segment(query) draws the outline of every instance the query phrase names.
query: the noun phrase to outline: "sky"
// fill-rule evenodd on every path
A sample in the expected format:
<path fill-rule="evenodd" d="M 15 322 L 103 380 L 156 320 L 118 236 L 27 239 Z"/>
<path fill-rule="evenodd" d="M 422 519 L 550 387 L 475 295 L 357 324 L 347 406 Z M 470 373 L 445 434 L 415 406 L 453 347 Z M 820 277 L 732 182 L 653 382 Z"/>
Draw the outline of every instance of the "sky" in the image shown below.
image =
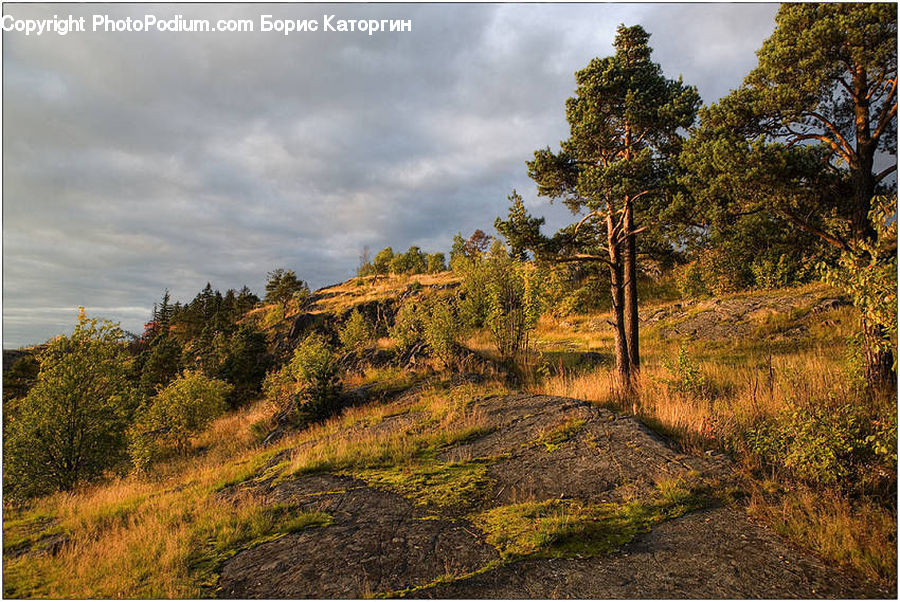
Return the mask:
<path fill-rule="evenodd" d="M 274 5 L 254 4 L 156 5 L 4 4 L 4 13 L 18 19 L 86 16 L 86 33 L 29 35 L 14 31 L 3 33 L 2 332 L 4 349 L 37 343 L 73 329 L 79 305 L 138 334 L 166 288 L 175 300 L 188 301 L 208 282 L 221 291 L 246 285 L 261 296 L 268 271 L 290 268 L 315 289 L 353 276 L 364 247 L 372 254 L 386 246 L 448 252 L 453 235 L 481 228 L 492 234 L 494 218 L 507 213 L 507 194 L 517 188 L 532 214 L 548 216 L 547 232 L 571 220 L 565 209 L 538 197 L 525 165 L 535 151 L 568 138 L 564 101 L 574 92 L 574 74 L 594 57 L 611 55 L 616 26 L 640 24 L 650 33 L 653 58 L 668 76 L 696 86 L 706 104 L 736 88 L 756 63 L 755 52 L 774 29 L 775 4 L 406 4 Z M 91 32 L 93 14 L 119 18 L 252 19 L 255 32 Z M 321 32 L 325 14 L 338 19 L 409 19 L 411 32 Z M 321 30 L 287 35 L 257 31 L 264 13 L 280 19 L 317 19 Z"/>

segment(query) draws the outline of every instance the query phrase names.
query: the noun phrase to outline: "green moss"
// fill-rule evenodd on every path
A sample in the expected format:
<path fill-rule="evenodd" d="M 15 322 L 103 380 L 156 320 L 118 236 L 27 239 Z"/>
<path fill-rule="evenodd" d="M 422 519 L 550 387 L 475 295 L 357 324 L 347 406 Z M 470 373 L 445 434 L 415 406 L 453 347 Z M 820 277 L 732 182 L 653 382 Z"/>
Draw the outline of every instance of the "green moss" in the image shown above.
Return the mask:
<path fill-rule="evenodd" d="M 223 470 L 226 476 L 214 483 L 210 489 L 211 492 L 217 492 L 241 483 L 251 480 L 260 476 L 260 472 L 266 464 L 278 453 L 286 449 L 282 447 L 268 450 L 257 454 L 248 459 L 232 463 Z M 265 474 L 270 474 L 267 470 Z"/>
<path fill-rule="evenodd" d="M 6 521 L 3 525 L 3 550 L 4 554 L 14 551 L 33 547 L 43 539 L 65 533 L 67 529 L 59 525 L 55 517 L 44 514 L 36 514 Z"/>
<path fill-rule="evenodd" d="M 294 505 L 277 505 L 260 508 L 249 519 L 243 518 L 238 528 L 230 528 L 236 525 L 217 525 L 204 528 L 201 524 L 193 546 L 196 550 L 188 559 L 190 572 L 203 593 L 212 594 L 217 584 L 222 564 L 240 551 L 305 529 L 331 525 L 332 516 L 317 512 L 300 512 Z"/>
<path fill-rule="evenodd" d="M 431 462 L 414 463 L 405 466 L 351 471 L 346 474 L 363 480 L 372 487 L 389 490 L 405 497 L 417 505 L 437 511 L 444 511 L 468 507 L 478 500 L 490 481 L 486 475 L 490 460 L 477 460 L 469 462 L 453 463 Z"/>
<path fill-rule="evenodd" d="M 371 596 L 376 599 L 397 598 L 402 598 L 414 593 L 430 589 L 443 584 L 450 583 L 467 579 L 489 572 L 506 564 L 502 561 L 498 560 L 493 560 L 473 571 L 458 575 L 451 573 L 447 573 L 441 576 L 429 583 L 400 590 L 378 593 Z"/>
<path fill-rule="evenodd" d="M 703 507 L 709 502 L 708 492 L 700 488 L 689 488 L 680 481 L 661 484 L 658 494 L 650 500 L 629 502 L 624 504 L 585 504 L 576 500 L 552 500 L 502 506 L 474 515 L 471 521 L 485 533 L 486 541 L 497 549 L 505 560 L 532 556 L 545 557 L 596 556 L 610 553 L 631 541 L 637 534 L 648 531 L 653 525 Z"/>
<path fill-rule="evenodd" d="M 585 420 L 581 418 L 570 418 L 570 419 L 551 430 L 542 434 L 538 439 L 537 443 L 544 445 L 548 452 L 552 452 L 558 449 L 566 442 L 573 438 L 584 428 Z"/>

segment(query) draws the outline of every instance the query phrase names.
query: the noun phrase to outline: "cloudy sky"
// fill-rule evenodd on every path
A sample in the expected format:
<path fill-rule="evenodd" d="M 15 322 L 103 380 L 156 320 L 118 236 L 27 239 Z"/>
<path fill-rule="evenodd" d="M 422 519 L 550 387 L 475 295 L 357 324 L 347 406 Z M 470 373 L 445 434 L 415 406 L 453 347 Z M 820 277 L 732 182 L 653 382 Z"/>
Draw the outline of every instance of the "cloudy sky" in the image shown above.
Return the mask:
<path fill-rule="evenodd" d="M 506 212 L 506 194 L 517 187 L 534 213 L 549 215 L 549 226 L 559 226 L 567 215 L 538 198 L 524 166 L 533 151 L 568 137 L 563 104 L 574 88 L 574 73 L 593 57 L 609 55 L 617 24 L 641 24 L 650 32 L 654 56 L 669 77 L 683 76 L 710 103 L 736 86 L 755 63 L 755 51 L 774 28 L 775 4 L 365 5 L 29 5 L 5 3 L 4 12 L 18 19 L 87 16 L 88 31 L 64 36 L 3 33 L 3 347 L 8 348 L 41 341 L 72 329 L 79 304 L 137 333 L 165 288 L 186 302 L 208 281 L 221 290 L 245 285 L 260 293 L 268 270 L 285 266 L 316 287 L 347 279 L 356 268 L 361 250 L 417 245 L 428 251 L 447 251 L 453 234 L 491 228 L 494 218 Z M 308 32 L 285 36 L 274 33 L 91 33 L 93 14 L 219 19 L 250 18 L 258 25 L 262 13 L 290 19 L 395 18 L 412 20 L 412 33 Z"/>

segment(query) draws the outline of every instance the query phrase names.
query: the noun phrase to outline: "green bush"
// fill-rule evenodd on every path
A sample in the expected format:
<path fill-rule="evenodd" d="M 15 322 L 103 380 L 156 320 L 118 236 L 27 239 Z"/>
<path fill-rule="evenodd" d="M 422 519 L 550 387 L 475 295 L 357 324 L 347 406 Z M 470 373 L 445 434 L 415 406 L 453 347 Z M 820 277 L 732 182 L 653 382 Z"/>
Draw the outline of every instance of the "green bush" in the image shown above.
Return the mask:
<path fill-rule="evenodd" d="M 289 365 L 285 365 L 278 369 L 272 370 L 267 373 L 262 385 L 262 392 L 265 399 L 275 402 L 282 410 L 287 408 L 298 388 L 296 380 L 294 379 Z"/>
<path fill-rule="evenodd" d="M 147 468 L 163 451 L 171 450 L 182 455 L 188 450 L 191 438 L 205 428 L 209 423 L 227 410 L 226 399 L 232 389 L 231 385 L 219 380 L 209 378 L 201 372 L 186 371 L 158 393 L 140 413 L 136 422 L 130 430 L 131 440 L 129 448 L 135 466 L 139 469 Z"/>
<path fill-rule="evenodd" d="M 754 283 L 757 288 L 770 289 L 785 287 L 794 284 L 798 281 L 798 275 L 802 273 L 801 266 L 794 264 L 786 254 L 779 254 L 777 259 L 773 256 L 765 256 L 758 258 L 751 264 L 750 269 L 753 275 Z"/>
<path fill-rule="evenodd" d="M 411 348 L 418 343 L 423 341 L 423 329 L 421 316 L 419 310 L 418 304 L 410 299 L 400 305 L 394 318 L 394 322 L 389 331 L 390 337 L 394 339 L 402 350 L 406 350 Z"/>
<path fill-rule="evenodd" d="M 401 305 L 395 317 L 394 324 L 390 331 L 390 336 L 395 339 L 402 350 L 407 350 L 420 343 L 427 345 L 429 354 L 441 361 L 446 366 L 453 365 L 458 345 L 458 338 L 463 326 L 452 301 L 448 299 L 409 299 Z"/>
<path fill-rule="evenodd" d="M 675 378 L 665 381 L 668 385 L 678 391 L 700 397 L 709 393 L 710 383 L 697 364 L 693 361 L 685 348 L 681 346 L 675 360 L 664 360 L 663 364 Z"/>
<path fill-rule="evenodd" d="M 370 345 L 374 341 L 375 331 L 371 323 L 355 308 L 339 330 L 338 335 L 343 348 L 349 351 L 359 351 Z"/>
<path fill-rule="evenodd" d="M 310 420 L 321 420 L 333 414 L 339 407 L 339 393 L 340 389 L 339 368 L 336 356 L 324 338 L 316 334 L 311 334 L 298 345 L 289 364 L 290 373 L 299 388 L 295 399 L 299 413 Z"/>
<path fill-rule="evenodd" d="M 704 297 L 710 295 L 710 290 L 707 288 L 702 269 L 699 261 L 693 261 L 689 263 L 675 268 L 674 273 L 674 278 L 677 286 L 682 297 L 686 299 Z"/>
<path fill-rule="evenodd" d="M 35 384 L 17 404 L 14 416 L 4 416 L 4 493 L 17 497 L 38 495 L 57 490 L 71 490 L 83 482 L 100 476 L 126 458 L 126 427 L 136 404 L 137 394 L 127 377 L 129 360 L 122 331 L 117 324 L 87 318 L 82 310 L 72 336 L 56 337 L 38 357 L 40 365 Z"/>
<path fill-rule="evenodd" d="M 493 247 L 488 257 L 475 259 L 465 266 L 463 273 L 464 279 L 462 289 L 463 296 L 460 306 L 460 315 L 467 325 L 474 328 L 487 327 L 501 356 L 507 359 L 527 350 L 530 332 L 536 327 L 537 321 L 545 307 L 543 275 L 533 263 L 513 260 L 500 245 Z"/>
<path fill-rule="evenodd" d="M 453 365 L 458 345 L 457 340 L 461 329 L 461 325 L 456 312 L 449 300 L 444 299 L 432 301 L 425 306 L 421 316 L 422 322 L 422 332 L 424 340 L 433 356 L 437 358 L 447 367 Z"/>
<path fill-rule="evenodd" d="M 444 271 L 447 269 L 445 257 L 444 253 L 440 252 L 427 255 L 427 273 L 436 273 Z"/>
<path fill-rule="evenodd" d="M 375 274 L 386 275 L 391 271 L 391 265 L 394 258 L 394 253 L 392 247 L 386 247 L 377 253 L 373 261 L 373 266 Z"/>
<path fill-rule="evenodd" d="M 872 484 L 879 474 L 895 474 L 897 462 L 896 433 L 897 435 L 896 415 L 880 420 L 874 420 L 855 402 L 838 403 L 829 402 L 790 406 L 774 417 L 762 421 L 745 432 L 744 439 L 749 451 L 764 465 L 781 467 L 807 482 L 858 490 Z"/>

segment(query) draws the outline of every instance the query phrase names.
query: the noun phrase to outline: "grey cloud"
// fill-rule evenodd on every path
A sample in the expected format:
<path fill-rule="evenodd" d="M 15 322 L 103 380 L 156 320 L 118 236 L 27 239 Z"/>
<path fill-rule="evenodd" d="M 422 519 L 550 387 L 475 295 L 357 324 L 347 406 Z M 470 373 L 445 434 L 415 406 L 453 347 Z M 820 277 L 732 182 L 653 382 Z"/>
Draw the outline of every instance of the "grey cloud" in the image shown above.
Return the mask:
<path fill-rule="evenodd" d="M 656 59 L 671 77 L 682 73 L 709 101 L 738 85 L 755 60 L 752 54 L 772 28 L 775 5 L 514 5 L 83 5 L 3 5 L 15 17 L 105 13 L 115 16 L 150 14 L 194 18 L 257 18 L 264 13 L 286 18 L 410 18 L 414 24 L 413 33 L 358 34 L 308 33 L 286 37 L 270 34 L 72 34 L 65 37 L 4 34 L 3 343 L 7 347 L 36 342 L 71 328 L 79 304 L 136 332 L 165 287 L 178 299 L 189 300 L 208 280 L 220 290 L 245 284 L 260 292 L 269 269 L 289 267 L 318 287 L 350 276 L 363 246 L 447 250 L 454 233 L 491 228 L 495 216 L 506 213 L 506 195 L 516 187 L 534 211 L 548 215 L 548 229 L 564 224 L 568 211 L 538 199 L 523 166 L 534 150 L 568 137 L 563 104 L 574 88 L 573 73 L 595 56 L 609 55 L 617 24 L 642 23 L 651 33 Z"/>

